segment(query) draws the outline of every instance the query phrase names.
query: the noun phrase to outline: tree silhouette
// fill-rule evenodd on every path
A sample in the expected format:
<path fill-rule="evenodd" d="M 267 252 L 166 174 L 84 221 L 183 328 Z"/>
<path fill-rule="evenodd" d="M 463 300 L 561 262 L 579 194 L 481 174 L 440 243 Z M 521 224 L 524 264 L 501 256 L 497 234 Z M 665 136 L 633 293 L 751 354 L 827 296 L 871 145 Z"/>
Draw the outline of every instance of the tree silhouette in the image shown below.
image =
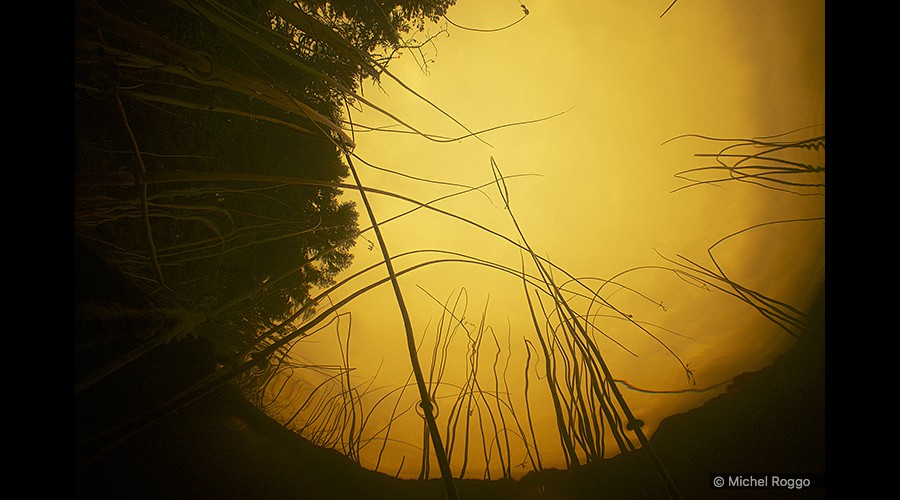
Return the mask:
<path fill-rule="evenodd" d="M 75 131 L 76 143 L 76 233 L 146 292 L 158 307 L 179 307 L 197 314 L 209 334 L 231 354 L 240 355 L 256 342 L 255 335 L 307 305 L 311 288 L 327 286 L 350 262 L 358 223 L 354 204 L 341 201 L 338 183 L 349 175 L 342 154 L 353 142 L 340 126 L 344 110 L 362 79 L 378 76 L 370 51 L 396 49 L 405 34 L 440 16 L 454 1 L 391 1 L 173 0 L 149 3 L 126 0 L 101 0 L 76 3 Z"/>
<path fill-rule="evenodd" d="M 451 6 L 455 4 L 456 0 L 377 0 L 373 1 L 345 0 L 313 1 L 299 2 L 324 17 L 327 23 L 332 26 L 357 48 L 365 52 L 369 52 L 381 48 L 398 48 L 402 43 L 402 36 L 411 31 L 422 31 L 427 21 L 436 22 L 446 11 Z"/>

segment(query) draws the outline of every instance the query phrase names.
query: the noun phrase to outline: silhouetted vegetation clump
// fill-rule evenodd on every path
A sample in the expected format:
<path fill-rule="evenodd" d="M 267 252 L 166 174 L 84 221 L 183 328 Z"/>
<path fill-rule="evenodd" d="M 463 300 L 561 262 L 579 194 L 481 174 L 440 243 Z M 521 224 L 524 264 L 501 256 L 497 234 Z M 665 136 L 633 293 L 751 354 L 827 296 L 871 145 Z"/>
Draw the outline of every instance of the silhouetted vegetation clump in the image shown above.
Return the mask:
<path fill-rule="evenodd" d="M 253 334 L 288 317 L 308 301 L 311 288 L 326 286 L 352 261 L 351 250 L 358 230 L 355 204 L 341 200 L 338 184 L 349 175 L 341 154 L 352 147 L 352 140 L 341 127 L 345 107 L 353 104 L 357 87 L 364 78 L 377 78 L 387 56 L 400 47 L 403 34 L 439 17 L 453 1 L 310 1 L 176 0 L 148 3 L 129 0 L 89 0 L 76 3 L 75 127 L 76 145 L 76 234 L 143 290 L 159 307 L 181 307 L 199 316 L 206 328 L 213 328 L 225 349 L 238 356 L 253 343 Z"/>

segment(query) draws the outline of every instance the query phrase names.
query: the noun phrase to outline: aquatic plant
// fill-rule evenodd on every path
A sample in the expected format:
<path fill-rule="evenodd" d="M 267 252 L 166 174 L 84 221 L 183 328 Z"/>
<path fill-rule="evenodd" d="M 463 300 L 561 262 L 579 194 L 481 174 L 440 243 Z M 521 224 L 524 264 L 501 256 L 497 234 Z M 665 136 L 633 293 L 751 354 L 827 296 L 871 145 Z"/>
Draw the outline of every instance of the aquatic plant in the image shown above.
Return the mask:
<path fill-rule="evenodd" d="M 461 128 L 457 137 L 426 132 L 356 92 L 356 78 L 397 78 L 386 68 L 391 56 L 374 57 L 321 18 L 286 2 L 263 2 L 257 18 L 225 1 L 172 0 L 171 7 L 211 31 L 164 34 L 91 1 L 78 3 L 79 104 L 109 108 L 84 120 L 114 116 L 116 123 L 101 131 L 114 138 L 79 137 L 75 220 L 79 235 L 95 244 L 104 256 L 145 291 L 159 311 L 176 311 L 191 319 L 159 333 L 80 380 L 82 391 L 176 336 L 195 335 L 211 340 L 223 361 L 215 372 L 151 410 L 85 441 L 110 446 L 226 384 L 237 384 L 251 402 L 315 444 L 336 449 L 358 463 L 370 452 L 379 471 L 387 445 L 397 444 L 394 426 L 403 419 L 422 419 L 421 443 L 399 442 L 421 454 L 417 477 L 429 480 L 435 461 L 449 498 L 457 498 L 454 478 L 514 478 L 514 468 L 543 469 L 547 450 L 558 445 L 569 468 L 641 447 L 673 498 L 679 493 L 628 404 L 597 337 L 628 350 L 599 324 L 599 311 L 656 342 L 694 383 L 690 366 L 648 325 L 608 299 L 607 285 L 662 308 L 662 304 L 619 280 L 624 273 L 608 279 L 576 277 L 532 246 L 516 219 L 507 182 L 522 175 L 504 175 L 491 157 L 488 182 L 472 185 L 418 177 L 416 181 L 453 188 L 450 193 L 428 200 L 364 183 L 357 165 L 378 169 L 355 151 L 354 134 L 360 131 L 414 134 L 429 142 L 487 141 L 489 132 L 538 120 L 509 123 L 474 131 L 399 80 L 398 84 Z M 433 330 L 416 331 L 400 278 L 431 267 L 471 265 L 519 282 L 534 331 L 499 333 L 489 320 L 487 300 L 476 322 L 468 318 L 468 291 L 464 288 L 442 301 L 421 288 L 435 303 L 439 318 Z M 411 369 L 405 382 L 378 385 L 378 376 L 354 378 L 352 313 L 347 310 L 360 296 L 385 286 L 393 290 Z M 695 185 L 737 180 L 777 189 L 819 188 L 819 182 L 786 182 L 781 175 L 821 173 L 813 166 L 775 156 L 784 150 L 825 147 L 823 137 L 808 141 L 781 142 L 771 138 L 735 142 L 715 154 L 718 166 L 683 171 L 681 177 L 708 171 L 728 173 L 723 179 L 688 181 Z M 458 222 L 520 252 L 520 266 L 449 249 L 428 248 L 392 253 L 382 228 L 421 210 Z M 789 333 L 802 325 L 802 314 L 791 306 L 736 283 L 714 260 L 711 268 L 680 256 L 652 269 L 674 275 L 691 285 L 720 290 L 750 304 Z M 226 143 L 247 130 L 255 136 L 302 137 L 302 147 L 322 147 L 302 165 L 280 165 L 277 158 L 226 149 Z M 474 194 L 489 196 L 498 192 L 511 226 L 509 234 L 440 207 L 447 199 Z M 537 442 L 532 401 L 539 389 L 551 401 L 559 443 Z M 371 108 L 392 120 L 397 128 L 385 129 L 353 123 L 335 104 Z M 304 358 L 303 343 L 325 337 L 335 340 L 341 361 L 331 365 Z M 149 133 L 157 126 L 177 137 L 176 123 L 213 147 L 172 149 L 166 139 Z M 351 247 L 362 237 L 382 256 L 374 264 L 348 275 Z M 379 217 L 369 198 L 382 197 L 407 203 L 410 209 L 391 217 Z M 344 191 L 359 194 L 367 220 L 360 228 L 354 207 L 337 201 Z M 524 370 L 511 376 L 512 345 L 524 348 Z M 285 250 L 301 258 L 269 268 L 266 258 Z M 221 36 L 230 43 L 225 55 L 214 54 L 204 43 Z M 465 366 L 463 380 L 453 380 L 447 372 L 451 363 Z M 157 118 L 138 127 L 136 107 Z M 522 378 L 524 390 L 517 395 L 509 388 L 511 378 Z M 423 45 L 394 40 L 390 51 Z M 459 341 L 466 345 L 461 359 L 452 358 Z M 760 148 L 762 152 L 738 153 L 742 147 Z M 135 18 L 159 13 L 146 7 Z M 128 149 L 105 148 L 107 140 Z"/>
<path fill-rule="evenodd" d="M 826 145 L 825 135 L 801 135 L 805 130 L 801 129 L 771 136 L 752 138 L 725 138 L 693 134 L 687 134 L 670 139 L 663 144 L 676 140 L 695 138 L 724 144 L 718 151 L 711 153 L 697 153 L 695 157 L 715 159 L 715 164 L 682 170 L 675 176 L 689 182 L 675 191 L 701 186 L 714 186 L 727 182 L 744 183 L 767 189 L 804 196 L 825 196 L 825 165 L 822 157 L 817 161 L 805 153 L 812 151 L 824 153 Z"/>

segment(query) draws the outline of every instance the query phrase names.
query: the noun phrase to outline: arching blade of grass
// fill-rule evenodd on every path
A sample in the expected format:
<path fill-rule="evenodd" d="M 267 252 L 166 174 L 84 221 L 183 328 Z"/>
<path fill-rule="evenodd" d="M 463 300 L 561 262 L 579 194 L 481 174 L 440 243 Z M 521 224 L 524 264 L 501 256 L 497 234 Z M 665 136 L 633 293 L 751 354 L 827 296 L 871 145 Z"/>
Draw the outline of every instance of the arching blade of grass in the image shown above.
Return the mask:
<path fill-rule="evenodd" d="M 391 257 L 379 227 L 375 216 L 364 190 L 351 158 L 347 155 L 348 166 L 357 185 L 367 213 L 371 222 L 384 258 L 384 264 L 387 270 L 402 318 L 406 335 L 408 352 L 412 366 L 415 379 L 419 390 L 423 412 L 430 431 L 431 439 L 440 466 L 446 492 L 449 500 L 456 500 L 458 496 L 442 441 L 433 412 L 433 407 L 430 396 L 418 358 L 412 324 L 392 262 Z"/>
<path fill-rule="evenodd" d="M 524 275 L 524 263 L 523 266 L 523 284 L 525 287 L 525 294 L 533 325 L 544 355 L 545 365 L 545 374 L 556 417 L 558 432 L 566 458 L 567 465 L 577 465 L 579 461 L 569 434 L 566 428 L 562 410 L 562 406 L 558 392 L 554 374 L 555 370 L 551 363 L 551 357 L 539 324 L 537 318 Z"/>
<path fill-rule="evenodd" d="M 303 63 L 299 59 L 288 54 L 275 47 L 256 33 L 267 31 L 267 27 L 258 26 L 253 30 L 237 22 L 232 17 L 221 14 L 226 9 L 212 1 L 207 0 L 208 5 L 216 5 L 215 9 L 205 7 L 199 2 L 190 2 L 186 0 L 168 0 L 188 11 L 205 18 L 218 27 L 238 36 L 296 68 L 326 83 L 332 87 L 388 117 L 426 139 L 431 137 L 390 112 L 375 104 L 347 87 L 333 78 Z M 389 75 L 407 91 L 419 98 L 459 125 L 472 136 L 483 142 L 483 140 L 458 120 L 388 72 L 386 68 L 360 53 L 361 57 L 366 57 L 370 63 L 377 65 L 382 72 Z M 357 51 L 350 43 L 343 42 L 340 36 L 328 29 L 331 34 L 325 36 L 343 51 Z M 336 125 L 329 121 L 320 123 L 337 132 L 343 140 L 343 145 L 352 147 L 353 141 Z M 285 7 L 275 6 L 276 11 L 281 11 L 294 8 L 289 6 Z M 316 31 L 313 35 L 323 36 L 324 31 Z M 309 28 L 305 18 L 300 24 Z M 274 5 L 276 0 L 269 3 Z M 272 7 L 268 3 L 265 7 Z M 306 106 L 298 102 L 299 106 Z"/>
<path fill-rule="evenodd" d="M 166 286 L 162 271 L 157 257 L 156 246 L 152 234 L 148 210 L 148 198 L 147 185 L 141 186 L 141 211 L 144 228 L 144 233 L 152 265 L 160 286 L 164 287 Z M 129 124 L 126 112 L 122 103 L 118 96 L 116 96 L 116 103 L 121 115 L 125 129 L 134 148 L 140 169 L 139 175 L 145 174 L 147 170 L 143 162 L 141 152 L 133 132 Z"/>
<path fill-rule="evenodd" d="M 524 389 L 523 391 L 527 416 L 528 425 L 531 437 L 535 450 L 534 457 L 529 451 L 528 457 L 531 461 L 533 470 L 538 471 L 543 470 L 543 466 L 541 460 L 541 455 L 539 450 L 535 433 L 529 398 L 529 370 L 531 359 L 531 350 L 534 346 L 525 338 L 523 338 L 526 351 L 526 360 L 524 370 Z M 533 308 L 531 310 L 532 318 L 534 318 L 534 313 Z"/>
<path fill-rule="evenodd" d="M 151 94 L 144 92 L 133 90 L 121 90 L 119 94 L 141 101 L 171 105 L 189 109 L 207 111 L 225 114 L 264 121 L 287 128 L 299 133 L 309 135 L 317 135 L 311 129 L 305 128 L 296 124 L 260 113 L 255 113 L 219 105 L 201 104 L 165 96 Z"/>
<path fill-rule="evenodd" d="M 692 137 L 714 142 L 730 143 L 714 153 L 696 153 L 696 157 L 715 158 L 716 165 L 691 168 L 676 173 L 675 177 L 689 181 L 687 185 L 677 188 L 672 192 L 703 185 L 717 185 L 727 182 L 741 182 L 772 190 L 805 196 L 824 196 L 824 184 L 825 165 L 801 161 L 792 156 L 800 152 L 824 150 L 826 142 L 825 136 L 811 136 L 800 139 L 785 139 L 790 135 L 800 131 L 800 129 L 786 133 L 768 137 L 749 139 L 711 137 L 697 134 L 686 134 L 667 140 L 663 144 L 679 139 Z M 715 174 L 723 171 L 723 176 L 702 179 L 692 178 L 694 174 Z"/>
<path fill-rule="evenodd" d="M 582 324 L 555 284 L 551 274 L 546 270 L 542 261 L 537 258 L 515 218 L 509 202 L 509 194 L 498 165 L 491 157 L 491 167 L 498 181 L 498 187 L 501 196 L 506 204 L 506 210 L 522 241 L 522 245 L 530 255 L 535 265 L 544 279 L 546 286 L 561 311 L 567 314 L 562 316 L 565 320 L 573 339 L 582 341 L 588 343 L 589 351 L 598 365 L 603 377 L 607 381 L 612 381 L 613 378 L 605 361 L 596 346 L 589 342 L 590 338 Z M 635 433 L 648 456 L 661 480 L 673 498 L 681 498 L 680 493 L 665 467 L 661 462 L 641 429 L 643 422 L 635 418 L 620 391 L 614 382 L 606 385 L 614 397 L 616 402 L 624 413 L 627 421 L 627 428 Z M 592 377 L 592 385 L 596 386 L 598 380 Z M 598 394 L 603 394 L 603 391 L 594 391 Z"/>
<path fill-rule="evenodd" d="M 659 17 L 661 18 L 667 14 L 672 8 L 678 0 L 673 0 L 669 5 L 662 13 Z"/>
<path fill-rule="evenodd" d="M 103 10 L 93 2 L 78 2 L 79 8 L 77 12 L 78 20 L 87 24 L 96 26 L 102 30 L 121 37 L 134 43 L 152 49 L 173 59 L 180 64 L 192 69 L 193 73 L 203 75 L 203 81 L 213 80 L 229 86 L 230 90 L 243 94 L 250 98 L 261 99 L 282 110 L 297 113 L 327 128 L 339 136 L 344 143 L 352 145 L 352 140 L 339 126 L 304 103 L 264 82 L 244 74 L 229 69 L 212 61 L 208 55 L 186 49 L 142 27 L 119 18 L 112 14 Z"/>
<path fill-rule="evenodd" d="M 663 256 L 665 260 L 677 266 L 684 273 L 692 279 L 722 291 L 739 299 L 754 308 L 763 316 L 793 337 L 797 338 L 805 323 L 804 314 L 791 305 L 768 296 L 758 291 L 750 289 L 729 278 L 714 255 L 714 249 L 719 245 L 732 238 L 753 230 L 780 224 L 822 222 L 824 217 L 780 220 L 756 224 L 722 237 L 706 250 L 714 269 L 708 268 L 679 254 L 680 262 Z"/>
<path fill-rule="evenodd" d="M 501 351 L 502 351 L 500 344 L 493 330 L 491 330 L 491 334 L 496 346 L 497 350 L 492 368 L 494 376 L 494 392 L 497 396 L 496 406 L 496 410 L 500 420 L 500 428 L 504 438 L 504 449 L 500 448 L 499 436 L 497 447 L 504 478 L 511 478 L 511 464 L 512 460 L 509 439 L 506 430 L 506 421 L 501 403 L 500 394 L 500 386 L 498 372 L 498 366 Z M 506 387 L 508 395 L 508 384 Z M 507 359 L 507 367 L 508 365 L 508 357 Z M 505 372 L 504 377 L 505 382 Z"/>

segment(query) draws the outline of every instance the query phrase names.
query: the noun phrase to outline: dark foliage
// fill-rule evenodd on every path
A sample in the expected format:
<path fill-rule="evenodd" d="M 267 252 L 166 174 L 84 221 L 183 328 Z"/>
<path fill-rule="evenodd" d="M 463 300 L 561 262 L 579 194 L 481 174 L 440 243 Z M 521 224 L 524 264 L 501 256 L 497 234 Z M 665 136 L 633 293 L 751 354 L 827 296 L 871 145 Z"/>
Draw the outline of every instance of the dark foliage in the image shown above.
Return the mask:
<path fill-rule="evenodd" d="M 350 264 L 358 228 L 355 204 L 342 200 L 340 186 L 349 173 L 342 154 L 353 145 L 339 124 L 360 80 L 374 75 L 365 46 L 354 47 L 339 34 L 361 29 L 363 21 L 351 17 L 327 19 L 308 5 L 272 0 L 174 0 L 148 3 L 132 0 L 78 0 L 75 19 L 75 300 L 76 455 L 84 473 L 95 459 L 115 458 L 120 443 L 167 425 L 167 419 L 200 397 L 194 389 L 214 381 L 237 382 L 243 395 L 251 394 L 269 365 L 254 365 L 254 373 L 221 375 L 264 346 L 259 335 L 306 306 L 314 288 L 328 285 Z M 437 16 L 433 7 L 402 10 L 405 22 L 415 23 L 414 16 Z M 126 496 L 157 495 L 139 484 L 140 492 Z M 392 29 L 402 30 L 411 25 L 399 22 Z"/>
<path fill-rule="evenodd" d="M 397 48 L 401 43 L 401 34 L 411 31 L 422 31 L 426 21 L 437 21 L 449 7 L 455 4 L 455 0 L 375 0 L 369 1 L 347 0 L 336 0 L 324 1 L 308 0 L 301 3 L 314 9 L 325 17 L 349 40 L 362 50 L 371 51 L 381 47 Z"/>
<path fill-rule="evenodd" d="M 404 33 L 440 16 L 453 1 L 385 1 L 285 2 L 273 0 L 176 0 L 149 3 L 130 0 L 87 0 L 76 3 L 75 127 L 76 149 L 76 232 L 146 293 L 157 307 L 180 307 L 205 318 L 204 327 L 226 350 L 241 356 L 253 343 L 253 333 L 285 319 L 307 301 L 312 287 L 326 286 L 351 263 L 357 225 L 355 205 L 341 200 L 337 184 L 349 174 L 341 156 L 348 139 L 339 129 L 344 109 L 361 79 L 375 75 L 368 54 L 379 47 L 396 47 Z"/>

